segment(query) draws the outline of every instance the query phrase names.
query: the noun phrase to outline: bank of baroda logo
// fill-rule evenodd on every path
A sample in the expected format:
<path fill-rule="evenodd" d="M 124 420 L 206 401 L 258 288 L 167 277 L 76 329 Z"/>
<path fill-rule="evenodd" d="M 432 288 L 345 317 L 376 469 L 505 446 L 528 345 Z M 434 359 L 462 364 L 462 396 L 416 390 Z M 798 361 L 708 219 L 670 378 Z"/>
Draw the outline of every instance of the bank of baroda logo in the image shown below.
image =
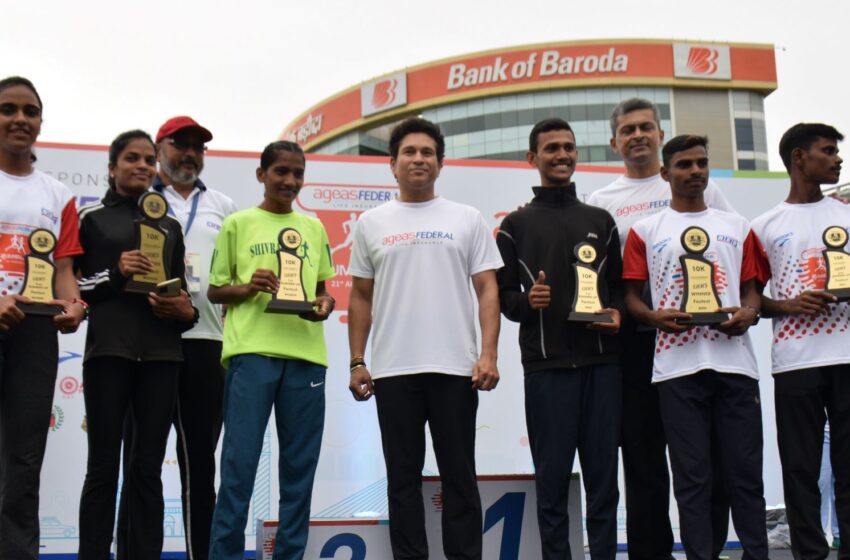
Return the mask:
<path fill-rule="evenodd" d="M 718 61 L 719 53 L 717 49 L 704 47 L 691 47 L 688 55 L 687 66 L 694 74 L 712 75 L 718 71 Z"/>

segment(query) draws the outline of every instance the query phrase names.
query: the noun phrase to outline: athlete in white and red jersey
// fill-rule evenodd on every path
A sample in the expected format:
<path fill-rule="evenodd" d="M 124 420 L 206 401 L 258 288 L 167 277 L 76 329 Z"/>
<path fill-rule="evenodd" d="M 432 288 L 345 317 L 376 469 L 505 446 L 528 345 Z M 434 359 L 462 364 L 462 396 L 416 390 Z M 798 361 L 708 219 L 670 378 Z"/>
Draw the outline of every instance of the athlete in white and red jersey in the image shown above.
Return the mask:
<path fill-rule="evenodd" d="M 703 196 L 708 180 L 707 138 L 687 135 L 674 138 L 664 146 L 662 176 L 671 183 L 671 208 L 637 223 L 629 234 L 624 255 L 627 309 L 638 321 L 658 329 L 652 380 L 657 384 L 662 418 L 670 452 L 683 543 L 689 560 L 711 560 L 715 556 L 711 506 L 712 486 L 722 479 L 732 511 L 735 528 L 747 556 L 757 560 L 766 560 L 767 551 L 762 474 L 762 442 L 761 414 L 756 361 L 747 330 L 758 319 L 760 298 L 755 284 L 759 273 L 758 244 L 745 219 L 735 214 L 707 208 Z M 686 321 L 694 317 L 679 310 L 684 292 L 683 270 L 679 258 L 684 255 L 683 232 L 694 227 L 702 228 L 706 238 L 701 250 L 707 265 L 711 263 L 720 308 L 711 311 L 729 314 L 726 320 L 711 327 L 691 327 Z M 646 282 L 650 283 L 653 305 L 652 310 L 641 297 Z M 712 463 L 713 447 L 722 459 L 720 473 Z"/>
<path fill-rule="evenodd" d="M 55 330 L 74 332 L 85 315 L 86 305 L 80 300 L 72 265 L 72 257 L 81 253 L 74 200 L 68 187 L 33 168 L 32 147 L 40 131 L 42 103 L 32 83 L 20 76 L 0 80 L 0 381 L 0 512 L 0 558 L 38 559 L 39 549 L 38 499 L 40 471 L 45 449 L 58 363 L 58 342 Z M 27 315 L 17 305 L 32 302 L 19 294 L 23 286 L 29 234 L 40 227 L 51 231 L 58 241 L 50 257 L 56 267 L 55 282 L 56 303 L 63 311 L 54 317 Z"/>
<path fill-rule="evenodd" d="M 821 185 L 837 183 L 842 165 L 837 144 L 844 136 L 828 124 L 801 124 L 789 128 L 780 141 L 780 154 L 791 178 L 790 192 L 786 200 L 754 221 L 752 227 L 764 247 L 767 262 L 763 282 L 770 278 L 772 298 L 763 296 L 762 305 L 766 316 L 773 317 L 772 365 L 779 450 L 794 558 L 823 559 L 830 553 L 820 521 L 820 494 L 818 484 L 825 422 L 828 416 L 830 429 L 830 451 L 835 483 L 835 503 L 840 531 L 850 531 L 850 329 L 850 304 L 825 291 L 828 265 L 824 257 L 826 231 L 834 228 L 846 242 L 850 221 L 850 207 L 822 194 Z M 850 556 L 850 545 L 841 543 L 838 557 Z M 845 251 L 840 245 L 832 250 Z"/>
<path fill-rule="evenodd" d="M 679 309 L 682 301 L 685 283 L 679 257 L 687 254 L 681 243 L 682 232 L 693 226 L 700 227 L 708 233 L 710 244 L 703 256 L 714 264 L 714 278 L 718 296 L 722 306 L 736 308 L 741 306 L 739 286 L 758 277 L 758 265 L 755 239 L 746 220 L 740 215 L 709 208 L 699 212 L 680 212 L 670 208 L 637 223 L 630 233 L 625 254 L 628 265 L 624 270 L 624 280 L 650 281 L 651 295 L 656 309 Z M 655 383 L 707 369 L 746 375 L 758 380 L 757 364 L 749 335 L 731 336 L 708 326 L 696 326 L 688 330 L 669 332 L 659 331 L 656 337 L 653 377 Z"/>

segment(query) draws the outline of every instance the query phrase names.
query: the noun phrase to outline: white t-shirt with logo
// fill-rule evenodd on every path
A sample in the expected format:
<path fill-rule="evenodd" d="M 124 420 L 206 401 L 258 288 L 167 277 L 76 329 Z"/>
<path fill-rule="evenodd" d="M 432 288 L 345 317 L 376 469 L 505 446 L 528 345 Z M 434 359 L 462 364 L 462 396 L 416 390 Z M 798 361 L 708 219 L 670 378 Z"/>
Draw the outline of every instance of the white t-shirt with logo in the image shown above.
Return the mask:
<path fill-rule="evenodd" d="M 199 309 L 199 321 L 193 328 L 182 334 L 183 338 L 190 339 L 223 340 L 222 310 L 220 305 L 211 303 L 206 296 L 209 283 L 209 273 L 215 242 L 225 217 L 237 211 L 237 205 L 226 195 L 208 188 L 204 190 L 196 187 L 185 200 L 171 185 L 161 190 L 169 205 L 169 214 L 177 220 L 183 228 L 185 248 L 186 279 L 193 305 Z M 199 197 L 195 217 L 187 233 L 186 228 L 195 197 Z"/>
<path fill-rule="evenodd" d="M 591 193 L 586 203 L 606 209 L 615 220 L 620 236 L 621 248 L 625 248 L 628 231 L 640 220 L 655 214 L 670 206 L 671 200 L 670 185 L 658 174 L 649 177 L 637 179 L 629 178 L 623 175 L 609 185 Z M 707 207 L 731 212 L 735 211 L 715 183 L 710 179 L 703 196 Z"/>
<path fill-rule="evenodd" d="M 16 176 L 0 171 L 0 296 L 19 294 L 23 286 L 25 267 L 25 256 L 30 253 L 28 242 L 29 234 L 39 228 L 49 229 L 56 237 L 57 243 L 50 260 L 82 254 L 78 232 L 78 222 L 74 197 L 67 186 L 39 170 L 35 170 L 27 176 Z"/>
<path fill-rule="evenodd" d="M 501 268 L 503 264 L 490 228 L 477 209 L 439 197 L 423 203 L 409 203 L 393 200 L 362 214 L 357 222 L 349 269 L 351 276 L 374 279 L 371 374 L 375 378 L 430 372 L 470 376 L 478 357 L 473 294 L 470 277 L 481 272 Z"/>
<path fill-rule="evenodd" d="M 850 228 L 850 206 L 828 197 L 818 202 L 805 204 L 782 203 L 752 221 L 752 229 L 762 243 L 770 267 L 762 280 L 771 280 L 771 298 L 778 300 L 792 299 L 804 291 L 825 289 L 826 265 L 822 251 L 826 248 L 823 239 L 824 230 L 831 226 Z M 850 302 L 829 304 L 830 313 L 813 316 L 805 315 L 784 316 L 773 319 L 772 373 L 816 367 L 850 363 Z"/>
<path fill-rule="evenodd" d="M 659 213 L 636 223 L 629 234 L 624 254 L 623 278 L 627 280 L 646 280 L 649 284 L 655 309 L 680 308 L 684 283 L 679 257 L 686 253 L 681 242 L 682 233 L 691 226 L 699 226 L 709 234 L 709 245 L 703 256 L 715 265 L 715 282 L 721 307 L 740 306 L 740 283 L 758 277 L 758 246 L 746 220 L 738 214 L 712 209 L 694 213 L 681 213 L 668 208 Z M 705 326 L 698 326 L 681 333 L 668 333 L 658 330 L 653 368 L 653 384 L 708 369 L 728 373 L 737 373 L 758 379 L 757 365 L 749 333 L 739 336 L 730 336 Z"/>

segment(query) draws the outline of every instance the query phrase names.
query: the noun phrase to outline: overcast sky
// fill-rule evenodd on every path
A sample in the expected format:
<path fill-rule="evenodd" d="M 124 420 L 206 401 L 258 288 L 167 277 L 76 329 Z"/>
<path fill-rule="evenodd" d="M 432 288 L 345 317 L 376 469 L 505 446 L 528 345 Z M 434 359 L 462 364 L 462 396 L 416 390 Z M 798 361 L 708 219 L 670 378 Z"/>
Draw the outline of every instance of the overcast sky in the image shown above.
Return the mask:
<path fill-rule="evenodd" d="M 826 121 L 850 135 L 850 36 L 850 0 L 717 0 L 698 2 L 649 0 L 533 1 L 486 0 L 413 2 L 368 0 L 352 1 L 279 1 L 151 0 L 130 3 L 112 0 L 1 0 L 3 24 L 0 34 L 0 77 L 17 74 L 32 78 L 46 105 L 41 141 L 108 144 L 120 131 L 140 127 L 153 133 L 164 120 L 176 114 L 190 114 L 214 133 L 213 149 L 257 151 L 274 139 L 293 118 L 317 102 L 348 87 L 384 73 L 440 58 L 481 50 L 524 44 L 586 39 L 651 38 L 769 43 L 775 44 L 779 88 L 765 100 L 770 169 L 782 169 L 776 150 L 784 129 L 799 121 Z M 850 163 L 842 174 L 842 182 L 850 182 Z"/>

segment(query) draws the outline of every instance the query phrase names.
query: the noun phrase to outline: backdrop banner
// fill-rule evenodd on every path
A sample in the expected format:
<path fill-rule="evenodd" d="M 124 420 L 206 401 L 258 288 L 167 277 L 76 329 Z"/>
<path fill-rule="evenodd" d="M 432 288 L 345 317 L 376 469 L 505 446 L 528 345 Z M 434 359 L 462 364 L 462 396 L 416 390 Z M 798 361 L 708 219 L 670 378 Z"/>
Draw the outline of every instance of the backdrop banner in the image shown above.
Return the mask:
<path fill-rule="evenodd" d="M 398 192 L 386 158 L 366 157 L 308 156 L 305 183 L 297 202 L 297 211 L 320 218 L 328 232 L 336 276 L 326 284 L 337 301 L 336 310 L 324 326 L 330 357 L 326 388 L 327 408 L 323 444 L 313 492 L 312 515 L 316 519 L 386 518 L 385 472 L 374 402 L 357 403 L 348 390 L 347 306 L 351 280 L 348 269 L 354 227 L 360 213 L 394 198 Z M 41 553 L 58 554 L 77 551 L 80 494 L 85 474 L 87 447 L 81 371 L 86 329 L 84 325 L 76 334 L 60 336 L 60 362 L 41 488 Z M 478 416 L 476 457 L 479 475 L 533 474 L 525 424 L 523 389 L 517 325 L 503 319 L 499 348 L 500 383 L 498 389 L 481 395 Z M 537 171 L 520 162 L 457 160 L 447 161 L 437 182 L 438 195 L 477 207 L 495 232 L 504 216 L 532 199 L 531 187 L 538 182 Z M 67 184 L 77 197 L 78 206 L 100 199 L 108 188 L 106 147 L 42 144 L 37 147 L 38 168 Z M 252 153 L 210 151 L 201 177 L 208 186 L 232 197 L 241 209 L 257 205 L 262 200 L 263 186 L 254 178 L 260 155 Z M 765 320 L 752 331 L 760 369 L 765 444 L 764 469 L 766 499 L 769 505 L 783 502 L 776 438 L 770 363 L 771 328 Z M 787 193 L 787 179 L 779 175 L 712 171 L 712 176 L 738 211 L 749 219 L 776 205 Z M 254 550 L 257 520 L 276 519 L 278 497 L 276 436 L 270 423 L 257 474 L 246 533 L 246 550 Z M 166 551 L 184 551 L 184 533 L 177 457 L 172 433 L 163 467 Z M 580 166 L 574 177 L 580 198 L 616 179 L 622 169 Z M 619 542 L 625 543 L 625 500 L 622 491 L 619 513 Z M 425 474 L 438 475 L 429 437 Z M 674 527 L 679 526 L 674 499 L 670 503 Z"/>

